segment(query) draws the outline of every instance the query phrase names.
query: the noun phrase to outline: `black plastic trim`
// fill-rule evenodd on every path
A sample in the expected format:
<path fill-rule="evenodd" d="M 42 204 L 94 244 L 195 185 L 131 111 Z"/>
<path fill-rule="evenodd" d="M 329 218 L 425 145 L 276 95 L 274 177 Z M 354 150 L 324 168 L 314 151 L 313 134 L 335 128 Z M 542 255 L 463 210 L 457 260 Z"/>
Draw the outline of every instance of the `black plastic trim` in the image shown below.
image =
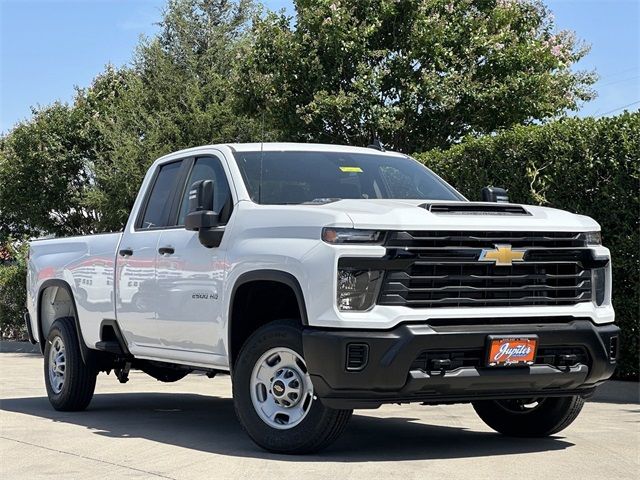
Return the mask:
<path fill-rule="evenodd" d="M 24 313 L 23 317 L 26 325 L 27 334 L 29 342 L 34 345 L 39 342 L 37 342 L 34 337 L 31 324 L 31 320 L 30 315 L 28 312 L 24 312 Z"/>
<path fill-rule="evenodd" d="M 524 397 L 534 393 L 538 396 L 585 394 L 610 377 L 615 369 L 616 360 L 609 355 L 609 339 L 619 334 L 619 328 L 613 324 L 595 325 L 588 319 L 577 319 L 566 324 L 544 324 L 542 318 L 540 324 L 486 325 L 433 329 L 428 325 L 403 324 L 391 330 L 380 331 L 307 328 L 303 331 L 303 344 L 305 360 L 314 385 L 315 392 L 324 403 L 335 408 L 375 408 L 384 403 L 409 402 L 446 403 L 491 399 Z M 413 362 L 421 352 L 432 349 L 441 351 L 476 348 L 484 348 L 487 336 L 496 335 L 538 335 L 540 348 L 555 346 L 583 346 L 589 353 L 589 365 L 579 364 L 569 369 L 537 364 L 529 367 L 464 367 L 438 374 L 411 369 Z M 347 346 L 352 343 L 365 343 L 369 345 L 368 365 L 359 372 L 347 371 L 345 365 Z"/>
<path fill-rule="evenodd" d="M 281 283 L 291 288 L 296 296 L 302 324 L 308 326 L 308 320 L 306 306 L 302 289 L 297 279 L 291 274 L 287 272 L 276 270 L 254 270 L 256 271 L 247 272 L 239 276 L 234 285 L 230 297 L 228 315 L 228 332 L 227 330 L 228 345 L 232 346 L 232 338 L 233 326 L 231 320 L 233 317 L 233 308 L 237 289 L 243 285 L 256 281 L 272 281 Z M 229 351 L 228 355 L 229 359 L 233 358 L 234 352 Z"/>
<path fill-rule="evenodd" d="M 128 348 L 128 344 L 127 343 L 116 319 L 103 319 L 100 326 L 100 337 L 103 342 L 104 338 L 103 332 L 105 326 L 109 326 L 113 328 L 120 350 L 120 354 L 130 357 L 132 356 Z M 116 351 L 111 353 L 117 353 Z"/>
<path fill-rule="evenodd" d="M 239 276 L 234 285 L 231 293 L 229 307 L 229 314 L 228 319 L 232 318 L 234 300 L 238 288 L 245 284 L 256 281 L 272 281 L 284 284 L 292 289 L 296 297 L 301 319 L 303 325 L 308 325 L 308 319 L 304 295 L 301 287 L 296 277 L 287 272 L 276 270 L 257 270 L 245 273 Z M 229 339 L 231 339 L 231 328 L 229 328 Z"/>

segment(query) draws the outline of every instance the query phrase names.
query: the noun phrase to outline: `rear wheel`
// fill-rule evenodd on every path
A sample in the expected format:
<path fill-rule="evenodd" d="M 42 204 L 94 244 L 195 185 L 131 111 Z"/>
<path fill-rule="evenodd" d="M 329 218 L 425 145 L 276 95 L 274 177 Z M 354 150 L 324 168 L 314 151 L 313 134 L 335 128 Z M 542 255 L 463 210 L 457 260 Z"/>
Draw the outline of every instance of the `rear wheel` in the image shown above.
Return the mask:
<path fill-rule="evenodd" d="M 537 437 L 548 436 L 559 432 L 567 427 L 576 419 L 584 404 L 584 399 L 578 395 L 569 397 L 521 399 L 473 402 L 473 407 L 482 420 L 490 427 L 500 433 L 511 436 L 524 437 Z"/>
<path fill-rule="evenodd" d="M 324 448 L 337 439 L 344 430 L 353 410 L 337 410 L 326 407 L 314 396 L 313 385 L 307 370 L 302 350 L 301 326 L 292 321 L 276 321 L 260 328 L 243 345 L 233 369 L 233 394 L 236 413 L 241 424 L 255 443 L 269 451 L 294 454 L 310 453 Z"/>
<path fill-rule="evenodd" d="M 50 403 L 56 410 L 67 411 L 75 411 L 84 410 L 91 401 L 95 389 L 97 370 L 92 366 L 85 364 L 81 355 L 78 338 L 75 328 L 75 323 L 73 317 L 65 317 L 55 321 L 51 328 L 46 342 L 44 354 L 44 372 L 46 389 Z"/>

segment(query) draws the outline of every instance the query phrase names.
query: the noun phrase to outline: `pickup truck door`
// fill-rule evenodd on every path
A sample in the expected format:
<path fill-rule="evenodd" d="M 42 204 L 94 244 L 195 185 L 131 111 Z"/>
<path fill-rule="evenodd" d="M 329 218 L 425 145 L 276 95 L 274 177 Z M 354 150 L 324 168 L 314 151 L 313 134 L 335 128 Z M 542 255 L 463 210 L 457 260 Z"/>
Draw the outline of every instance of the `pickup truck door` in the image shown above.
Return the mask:
<path fill-rule="evenodd" d="M 221 224 L 229 228 L 232 219 L 233 199 L 229 185 L 227 166 L 222 156 L 207 155 L 189 160 L 190 164 L 182 190 L 182 200 L 177 203 L 176 228 L 163 230 L 158 243 L 157 272 L 157 294 L 160 300 L 157 304 L 156 320 L 156 331 L 162 347 L 167 349 L 168 355 L 171 359 L 210 365 L 226 366 L 224 327 L 224 316 L 222 296 L 224 279 L 227 269 L 225 264 L 226 250 L 225 234 L 218 248 L 206 248 L 199 242 L 197 232 L 184 230 L 184 220 L 187 212 L 189 186 L 197 180 L 214 180 L 214 210 L 220 213 Z"/>
<path fill-rule="evenodd" d="M 158 242 L 163 228 L 167 226 L 173 196 L 181 175 L 184 175 L 183 161 L 175 161 L 158 166 L 138 215 L 130 220 L 123 234 L 118 248 L 116 278 L 116 317 L 132 353 L 142 355 L 150 353 L 146 348 L 157 348 L 160 344 L 157 334 L 156 310 L 157 292 L 156 267 Z"/>

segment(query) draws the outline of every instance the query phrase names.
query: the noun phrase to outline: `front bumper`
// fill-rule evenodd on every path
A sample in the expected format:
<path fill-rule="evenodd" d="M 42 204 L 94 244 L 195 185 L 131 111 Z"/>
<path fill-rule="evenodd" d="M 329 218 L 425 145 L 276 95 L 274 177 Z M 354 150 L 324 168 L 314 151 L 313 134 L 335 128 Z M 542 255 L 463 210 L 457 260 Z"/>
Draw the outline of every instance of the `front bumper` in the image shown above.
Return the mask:
<path fill-rule="evenodd" d="M 384 403 L 422 402 L 433 403 L 449 403 L 491 399 L 577 395 L 587 396 L 593 392 L 594 388 L 612 375 L 616 364 L 618 327 L 612 324 L 599 326 L 586 319 L 578 319 L 564 323 L 542 323 L 546 320 L 541 318 L 539 323 L 500 325 L 469 325 L 433 327 L 426 325 L 405 324 L 387 331 L 371 331 L 307 328 L 303 334 L 304 357 L 317 395 L 325 405 L 334 408 L 376 408 Z M 541 362 L 529 367 L 511 367 L 485 368 L 484 363 L 474 366 L 467 365 L 449 369 L 416 368 L 416 359 L 426 352 L 459 352 L 484 350 L 488 335 L 532 335 L 538 335 L 538 350 L 545 349 L 576 347 L 587 353 L 579 362 L 569 365 Z M 347 369 L 348 345 L 366 345 L 366 364 L 357 371 Z"/>

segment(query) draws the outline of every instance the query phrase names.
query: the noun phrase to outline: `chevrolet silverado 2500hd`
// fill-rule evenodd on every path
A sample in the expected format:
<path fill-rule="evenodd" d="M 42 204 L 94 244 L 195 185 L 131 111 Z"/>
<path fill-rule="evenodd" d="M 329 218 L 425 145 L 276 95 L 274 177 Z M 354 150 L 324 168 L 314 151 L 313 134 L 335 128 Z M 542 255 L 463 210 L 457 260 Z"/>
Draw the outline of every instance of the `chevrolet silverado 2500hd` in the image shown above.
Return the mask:
<path fill-rule="evenodd" d="M 406 155 L 370 148 L 275 143 L 204 146 L 158 158 L 147 173 L 125 229 L 120 233 L 32 241 L 29 255 L 27 326 L 32 342 L 39 342 L 44 356 L 44 376 L 49 400 L 57 410 L 80 410 L 89 406 L 98 373 L 114 371 L 121 383 L 127 381 L 130 369 L 139 369 L 164 382 L 176 381 L 193 371 L 231 374 L 236 414 L 247 433 L 259 445 L 271 451 L 297 453 L 315 451 L 329 444 L 344 430 L 353 408 L 375 408 L 387 403 L 421 402 L 427 404 L 470 402 L 487 425 L 506 435 L 539 436 L 554 434 L 573 422 L 593 389 L 612 375 L 616 361 L 619 330 L 615 325 L 611 297 L 611 263 L 609 250 L 601 245 L 599 225 L 590 218 L 550 208 L 505 203 L 497 191 L 487 191 L 489 202 L 470 202 L 430 170 Z"/>

